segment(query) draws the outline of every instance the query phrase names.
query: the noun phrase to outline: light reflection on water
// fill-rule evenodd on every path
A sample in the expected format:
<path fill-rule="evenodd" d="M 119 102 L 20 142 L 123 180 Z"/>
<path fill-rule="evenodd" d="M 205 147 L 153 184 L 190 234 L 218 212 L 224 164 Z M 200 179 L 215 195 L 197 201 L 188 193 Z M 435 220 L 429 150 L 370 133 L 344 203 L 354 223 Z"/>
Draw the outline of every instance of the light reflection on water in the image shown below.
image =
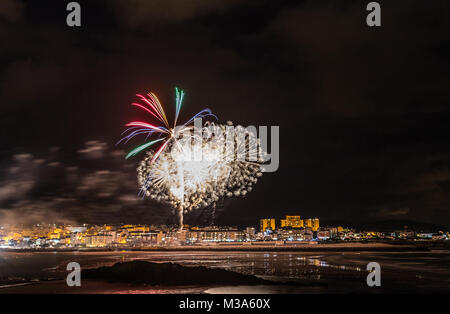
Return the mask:
<path fill-rule="evenodd" d="M 61 253 L 8 253 L 2 252 L 0 260 L 0 278 L 4 281 L 9 278 L 16 279 L 23 276 L 29 279 L 56 277 L 65 274 L 65 268 L 68 262 L 77 261 L 85 268 L 90 268 L 109 265 L 119 262 L 138 260 L 144 260 L 161 263 L 166 262 L 172 262 L 187 266 L 205 266 L 211 268 L 221 268 L 239 272 L 247 275 L 266 276 L 299 279 L 321 279 L 321 268 L 327 267 L 344 269 L 355 269 L 348 266 L 333 265 L 328 262 L 320 255 L 299 255 L 299 253 L 274 253 L 268 252 L 264 253 L 254 252 L 250 253 L 230 252 L 195 252 L 113 252 L 95 253 L 83 252 Z"/>
<path fill-rule="evenodd" d="M 63 278 L 66 274 L 65 268 L 68 262 L 77 261 L 84 268 L 90 268 L 111 265 L 117 262 L 143 260 L 162 263 L 167 262 L 177 263 L 186 266 L 205 266 L 211 268 L 221 268 L 273 280 L 291 280 L 296 282 L 309 283 L 319 282 L 328 284 L 328 291 L 353 291 L 357 289 L 365 288 L 366 266 L 368 262 L 377 261 L 382 265 L 383 277 L 383 284 L 388 287 L 390 282 L 406 285 L 409 289 L 416 287 L 449 288 L 450 272 L 450 252 L 443 251 L 439 252 L 348 252 L 344 253 L 338 252 L 311 253 L 299 252 L 203 252 L 80 252 L 54 253 L 22 253 L 0 252 L 0 284 L 6 284 L 11 281 L 46 279 L 51 278 Z M 304 292 L 323 292 L 325 288 L 309 286 L 298 288 Z M 278 291 L 283 291 L 288 288 L 277 287 Z M 276 288 L 272 287 L 270 291 Z"/>

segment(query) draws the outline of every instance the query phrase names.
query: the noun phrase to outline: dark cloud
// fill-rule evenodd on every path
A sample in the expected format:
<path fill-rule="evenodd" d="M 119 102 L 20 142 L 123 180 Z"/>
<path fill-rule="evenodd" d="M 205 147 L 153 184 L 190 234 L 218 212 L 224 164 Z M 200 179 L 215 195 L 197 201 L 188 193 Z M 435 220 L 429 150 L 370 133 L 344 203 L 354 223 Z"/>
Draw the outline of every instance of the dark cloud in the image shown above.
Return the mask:
<path fill-rule="evenodd" d="M 137 0 L 126 1 L 128 2 L 113 0 L 107 2 L 120 24 L 130 28 L 134 30 L 151 29 L 155 26 L 163 24 L 178 23 L 198 17 L 207 15 L 213 13 L 222 13 L 227 11 L 240 5 L 256 2 L 253 0 L 227 0 L 229 1 L 213 0 L 206 1 L 198 0 L 183 1 L 171 0 L 157 0 L 153 1 Z"/>
<path fill-rule="evenodd" d="M 92 141 L 88 141 L 86 144 L 86 148 L 85 148 L 78 150 L 78 153 L 82 155 L 84 157 L 90 159 L 99 159 L 104 158 L 107 150 L 107 144 L 99 141 L 94 140 Z"/>
<path fill-rule="evenodd" d="M 405 208 L 391 209 L 382 208 L 377 212 L 375 216 L 380 217 L 395 216 L 399 216 L 406 215 L 410 212 L 409 208 Z"/>
<path fill-rule="evenodd" d="M 398 1 L 394 4 L 383 4 L 383 26 L 379 29 L 369 29 L 365 24 L 365 3 L 357 1 L 350 2 L 346 5 L 339 1 L 305 1 L 301 6 L 284 10 L 269 24 L 267 33 L 282 39 L 285 56 L 297 64 L 306 64 L 310 70 L 310 78 L 316 91 L 314 102 L 317 113 L 329 116 L 340 116 L 354 118 L 367 117 L 371 119 L 409 112 L 417 108 L 410 108 L 415 103 L 423 101 L 430 95 L 444 99 L 448 98 L 448 91 L 442 88 L 441 82 L 446 78 L 433 68 L 438 66 L 432 49 L 444 41 L 448 41 L 450 36 L 441 31 L 450 27 L 447 17 L 439 13 L 439 9 L 449 9 L 443 2 L 431 8 L 418 1 Z M 422 105 L 420 109 L 432 112 L 443 108 L 441 103 Z M 438 85 L 431 84 L 423 79 L 432 77 Z M 448 67 L 448 62 L 440 66 Z"/>
<path fill-rule="evenodd" d="M 280 167 L 277 173 L 266 174 L 247 198 L 226 204 L 224 214 L 217 213 L 218 222 L 225 224 L 254 224 L 262 216 L 280 216 L 287 212 L 330 219 L 364 220 L 409 209 L 402 217 L 441 223 L 449 221 L 450 153 L 448 142 L 450 114 L 448 103 L 449 43 L 449 5 L 444 1 L 408 1 L 382 2 L 382 28 L 374 29 L 365 26 L 365 3 L 358 1 L 114 1 L 82 2 L 82 29 L 70 29 L 65 24 L 65 3 L 10 0 L 0 3 L 0 100 L 1 179 L 0 200 L 5 214 L 46 205 L 74 220 L 137 219 L 153 212 L 166 219 L 167 210 L 134 198 L 136 191 L 134 161 L 122 161 L 123 155 L 134 143 L 119 147 L 112 146 L 120 137 L 125 122 L 142 116 L 127 104 L 135 101 L 134 94 L 151 90 L 157 93 L 172 116 L 173 88 L 176 84 L 187 91 L 181 119 L 186 119 L 204 107 L 211 107 L 221 121 L 229 120 L 246 125 L 279 125 L 281 137 Z M 32 154 L 29 161 L 11 160 L 11 155 Z M 47 151 L 50 146 L 59 146 L 58 151 Z"/>
<path fill-rule="evenodd" d="M 36 175 L 36 169 L 42 161 L 38 160 L 33 160 L 33 156 L 30 154 L 20 154 L 13 156 L 14 164 L 7 168 L 4 175 L 5 179 L 0 188 L 0 201 L 4 201 L 19 200 L 25 196 L 35 185 L 37 180 Z"/>
<path fill-rule="evenodd" d="M 124 152 L 111 147 L 106 143 L 96 140 L 92 140 L 85 143 L 84 148 L 77 150 L 78 154 L 69 160 L 63 160 L 58 149 L 54 148 L 49 149 L 49 153 L 41 158 L 37 158 L 30 154 L 17 154 L 12 157 L 0 182 L 0 223 L 22 223 L 26 224 L 44 222 L 87 223 L 131 223 L 166 224 L 176 222 L 176 217 L 171 209 L 138 197 L 138 188 L 136 180 L 135 163 L 124 161 Z M 186 219 L 199 223 L 209 222 L 210 216 L 198 211 Z M 69 166 L 74 163 L 79 166 Z"/>
<path fill-rule="evenodd" d="M 8 23 L 16 23 L 21 21 L 23 16 L 23 5 L 22 1 L 16 0 L 3 0 L 0 4 L 0 20 L 3 20 Z"/>

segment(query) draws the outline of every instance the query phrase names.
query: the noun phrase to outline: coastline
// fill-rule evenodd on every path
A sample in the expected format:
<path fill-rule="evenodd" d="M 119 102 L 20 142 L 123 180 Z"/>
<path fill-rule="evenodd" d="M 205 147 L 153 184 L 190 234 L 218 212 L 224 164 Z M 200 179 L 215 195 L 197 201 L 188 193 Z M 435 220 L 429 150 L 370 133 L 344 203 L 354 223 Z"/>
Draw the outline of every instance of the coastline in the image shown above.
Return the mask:
<path fill-rule="evenodd" d="M 308 243 L 280 244 L 275 242 L 269 243 L 256 243 L 258 244 L 239 243 L 235 244 L 225 243 L 202 245 L 159 246 L 137 247 L 123 247 L 61 248 L 0 248 L 0 252 L 42 252 L 103 252 L 126 251 L 132 252 L 139 251 L 145 252 L 162 251 L 240 251 L 259 252 L 263 251 L 284 252 L 292 251 L 293 252 L 332 252 L 373 251 L 378 252 L 401 251 L 430 251 L 428 250 L 450 249 L 450 243 L 442 242 L 410 241 L 400 241 L 395 243 L 379 242 L 353 242 L 331 243 Z"/>
<path fill-rule="evenodd" d="M 227 293 L 234 291 L 241 294 L 256 293 L 351 293 L 366 288 L 366 265 L 372 261 L 379 261 L 383 269 L 383 293 L 416 292 L 439 292 L 448 291 L 450 250 L 406 251 L 404 246 L 399 250 L 393 251 L 378 243 L 379 250 L 376 252 L 365 249 L 350 251 L 330 251 L 276 252 L 272 250 L 249 252 L 236 250 L 219 252 L 209 251 L 107 251 L 99 252 L 85 251 L 67 252 L 5 253 L 3 257 L 7 265 L 15 266 L 4 270 L 4 284 L 0 290 L 0 294 L 13 293 L 143 293 L 147 294 L 198 293 Z M 222 269 L 257 276 L 262 279 L 277 281 L 276 285 L 247 285 L 243 282 L 233 284 L 211 280 L 200 282 L 194 274 L 189 281 L 187 269 L 202 266 L 212 270 Z M 157 271 L 158 276 L 149 275 L 150 280 L 144 280 L 143 275 L 154 273 L 137 269 L 124 269 L 115 276 L 104 273 L 114 271 L 122 262 L 131 265 L 139 261 L 156 263 L 162 266 L 168 263 L 184 266 L 177 272 L 171 270 Z M 64 279 L 67 275 L 66 266 L 69 261 L 77 261 L 82 267 L 82 287 L 68 287 Z M 216 276 L 208 273 L 205 277 L 218 280 L 229 276 Z M 170 282 L 166 280 L 180 277 L 183 282 Z M 91 271 L 100 272 L 101 276 L 88 276 Z M 285 285 L 286 280 L 293 280 L 298 284 L 292 285 Z M 415 278 L 416 282 L 410 283 L 411 278 Z M 381 247 L 386 249 L 380 252 Z"/>

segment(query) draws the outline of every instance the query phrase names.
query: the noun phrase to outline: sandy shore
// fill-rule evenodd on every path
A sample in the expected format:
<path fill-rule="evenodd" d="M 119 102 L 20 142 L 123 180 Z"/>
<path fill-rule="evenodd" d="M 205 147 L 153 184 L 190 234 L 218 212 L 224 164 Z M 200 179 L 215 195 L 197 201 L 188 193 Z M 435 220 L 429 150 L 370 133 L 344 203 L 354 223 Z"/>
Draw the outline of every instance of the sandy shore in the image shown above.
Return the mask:
<path fill-rule="evenodd" d="M 175 287 L 170 287 L 150 286 L 121 283 L 110 283 L 105 281 L 89 280 L 83 280 L 81 287 L 70 287 L 67 285 L 65 280 L 55 280 L 57 281 L 41 282 L 0 288 L 0 294 L 171 294 L 194 293 L 203 293 L 206 288 L 193 287 L 189 286 Z"/>
<path fill-rule="evenodd" d="M 353 242 L 331 243 L 320 243 L 310 244 L 312 243 L 279 244 L 274 242 L 264 243 L 259 242 L 253 243 L 240 243 L 230 244 L 226 243 L 202 245 L 168 246 L 154 246 L 135 248 L 124 247 L 110 248 L 57 248 L 35 249 L 0 249 L 4 251 L 17 252 L 71 252 L 75 251 L 86 252 L 125 251 L 264 251 L 269 250 L 274 252 L 291 251 L 305 252 L 350 251 L 420 251 L 429 250 L 430 248 L 437 249 L 441 248 L 450 249 L 450 243 L 439 244 L 424 242 L 405 241 L 396 243 L 374 242 Z"/>
<path fill-rule="evenodd" d="M 0 294 L 18 293 L 35 294 L 76 293 L 89 294 L 133 294 L 236 293 L 241 294 L 258 293 L 353 293 L 361 291 L 369 293 L 376 290 L 367 290 L 366 278 L 367 274 L 366 265 L 370 262 L 378 262 L 382 268 L 382 286 L 377 293 L 448 293 L 450 276 L 450 250 L 408 251 L 401 246 L 377 244 L 371 243 L 373 248 L 378 248 L 382 250 L 368 250 L 367 245 L 359 244 L 360 251 L 335 251 L 275 252 L 270 249 L 253 252 L 230 250 L 221 252 L 213 251 L 149 251 L 57 252 L 31 252 L 27 253 L 3 252 L 2 258 L 4 263 L 0 269 L 4 280 L 3 285 L 0 289 Z M 214 284 L 212 280 L 199 285 L 194 281 L 170 285 L 164 280 L 139 284 L 126 282 L 114 283 L 86 276 L 85 270 L 106 266 L 111 266 L 122 261 L 148 261 L 158 263 L 174 263 L 188 267 L 201 265 L 213 269 L 224 269 L 258 276 L 264 279 L 278 281 L 276 285 L 245 285 Z M 67 274 L 66 268 L 67 262 L 78 261 L 82 267 L 82 287 L 68 287 L 65 280 L 55 280 L 65 278 Z M 294 280 L 297 285 L 286 285 L 285 280 Z M 342 248 L 342 244 L 334 244 L 333 248 Z"/>

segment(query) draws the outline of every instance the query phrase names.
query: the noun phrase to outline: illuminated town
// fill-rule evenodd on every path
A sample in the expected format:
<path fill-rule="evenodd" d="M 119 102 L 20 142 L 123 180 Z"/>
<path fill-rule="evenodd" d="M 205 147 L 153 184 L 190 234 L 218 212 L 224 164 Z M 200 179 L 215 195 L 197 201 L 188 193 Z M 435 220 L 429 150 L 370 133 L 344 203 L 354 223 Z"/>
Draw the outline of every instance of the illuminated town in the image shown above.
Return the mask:
<path fill-rule="evenodd" d="M 371 231 L 357 232 L 353 229 L 339 226 L 333 227 L 321 227 L 318 218 L 301 219 L 297 214 L 280 220 L 278 225 L 276 218 L 268 218 L 260 219 L 259 229 L 248 227 L 242 230 L 235 227 L 223 227 L 213 226 L 201 227 L 184 225 L 183 230 L 168 226 L 138 225 L 127 224 L 121 225 L 73 225 L 37 224 L 30 227 L 6 225 L 0 226 L 0 248 L 7 249 L 84 248 L 116 248 L 120 249 L 133 248 L 182 246 L 235 245 L 256 245 L 260 244 L 273 245 L 279 245 L 314 244 L 332 242 L 353 242 L 369 240 L 418 240 L 441 241 L 450 240 L 450 233 L 441 231 L 434 233 L 421 233 L 406 229 L 389 232 L 377 232 Z"/>

